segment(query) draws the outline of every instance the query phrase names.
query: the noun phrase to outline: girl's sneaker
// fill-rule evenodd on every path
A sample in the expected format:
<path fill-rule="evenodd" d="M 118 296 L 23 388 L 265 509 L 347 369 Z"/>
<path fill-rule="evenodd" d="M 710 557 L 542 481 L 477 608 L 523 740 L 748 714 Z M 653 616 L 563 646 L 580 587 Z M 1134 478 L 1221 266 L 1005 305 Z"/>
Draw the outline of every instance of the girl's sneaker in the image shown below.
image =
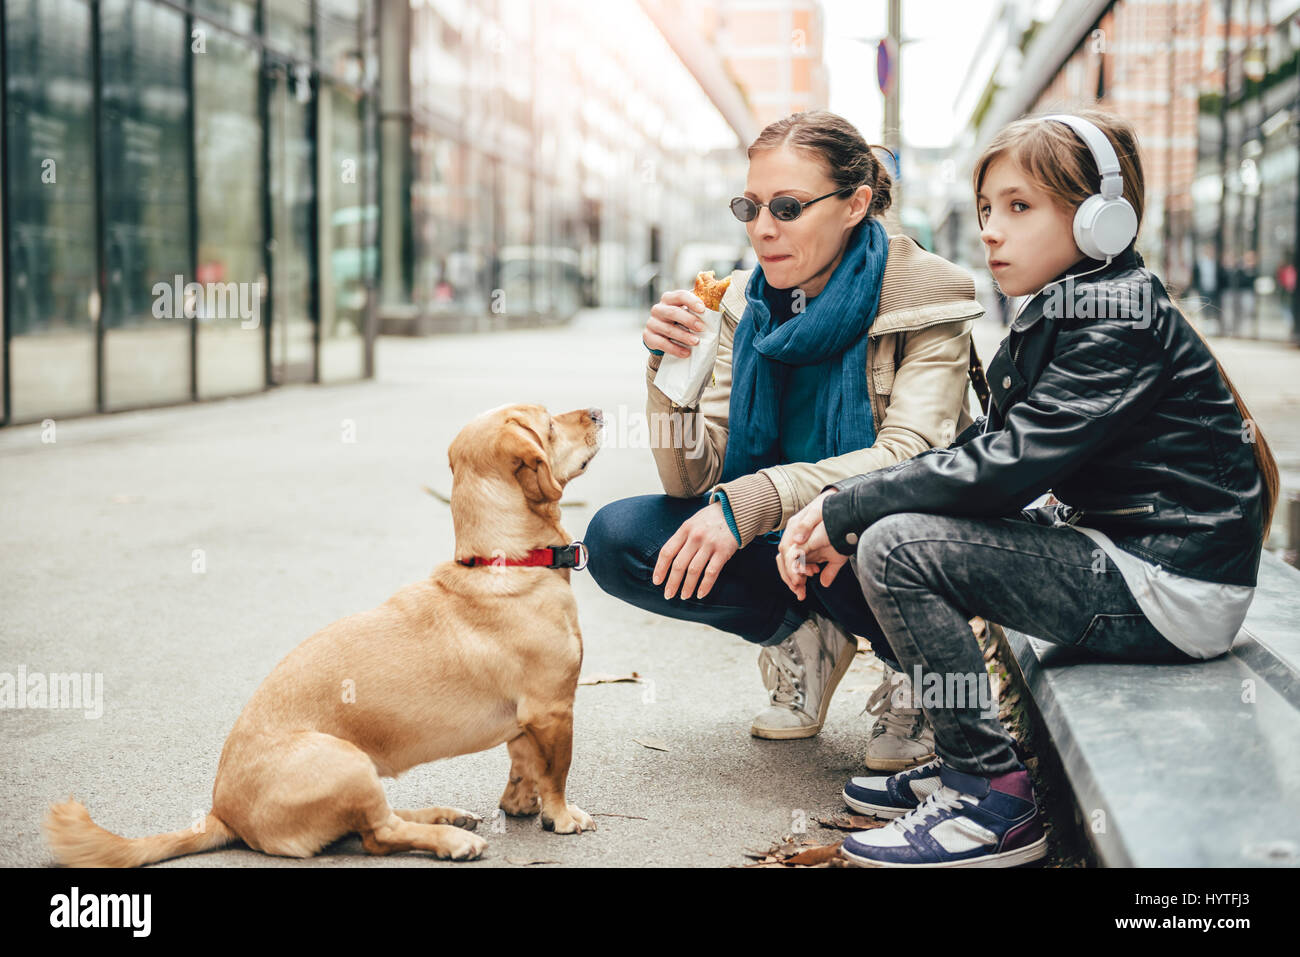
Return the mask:
<path fill-rule="evenodd" d="M 915 808 L 892 820 L 882 828 L 852 833 L 841 846 L 841 855 L 852 863 L 864 866 L 905 867 L 1008 867 L 1044 858 L 1047 848 L 1028 772 L 1022 769 L 990 778 L 963 773 L 939 764 L 940 787 Z"/>
<path fill-rule="evenodd" d="M 941 786 L 939 771 L 941 759 L 936 758 L 920 766 L 886 777 L 852 777 L 842 791 L 843 802 L 852 810 L 879 818 L 890 819 L 900 816 L 914 809 Z"/>

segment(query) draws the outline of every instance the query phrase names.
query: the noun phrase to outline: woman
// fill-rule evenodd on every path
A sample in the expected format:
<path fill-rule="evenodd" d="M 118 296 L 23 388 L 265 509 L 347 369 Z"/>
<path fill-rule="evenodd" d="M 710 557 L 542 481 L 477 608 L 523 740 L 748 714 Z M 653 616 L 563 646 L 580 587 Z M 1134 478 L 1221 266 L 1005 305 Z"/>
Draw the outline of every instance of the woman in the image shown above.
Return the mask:
<path fill-rule="evenodd" d="M 807 738 L 821 730 L 835 686 L 849 666 L 861 634 L 890 668 L 894 657 L 856 583 L 845 581 L 796 600 L 782 588 L 774 561 L 781 528 L 830 481 L 896 464 L 934 445 L 945 446 L 969 420 L 966 387 L 972 321 L 981 314 L 970 276 L 902 236 L 888 237 L 876 217 L 890 206 L 890 178 L 854 126 L 832 113 L 799 113 L 767 126 L 750 147 L 746 194 L 732 201 L 731 210 L 745 225 L 760 265 L 751 272 L 735 271 L 722 305 L 722 326 L 714 379 L 696 408 L 678 408 L 653 384 L 662 353 L 688 356 L 704 305 L 690 291 L 668 291 L 652 309 L 642 337 L 648 350 L 647 384 L 653 455 L 666 493 L 615 500 L 594 515 L 585 534 L 593 578 L 608 593 L 657 614 L 709 624 L 763 646 L 759 661 L 770 704 L 750 726 L 753 735 L 773 739 Z M 892 706 L 887 679 L 869 705 L 879 715 L 865 760 L 877 770 L 899 770 L 930 759 L 933 736 L 918 708 Z"/>
<path fill-rule="evenodd" d="M 1029 297 L 988 370 L 994 403 L 987 422 L 960 437 L 954 448 L 925 453 L 898 467 L 834 483 L 791 520 L 780 551 L 782 575 L 796 596 L 811 573 L 827 588 L 851 554 L 864 595 L 903 665 L 930 687 L 988 686 L 983 657 L 965 622 L 976 614 L 1046 640 L 1129 661 L 1190 662 L 1223 654 L 1233 642 L 1253 596 L 1260 554 L 1278 495 L 1277 464 L 1240 398 L 1209 350 L 1132 248 L 1143 209 L 1142 169 L 1134 130 L 1117 116 L 1089 113 L 1018 120 L 994 138 L 975 166 L 974 186 L 987 259 L 1004 294 Z M 1007 866 L 1041 858 L 1047 851 L 1030 778 L 1000 722 L 965 695 L 927 709 L 936 729 L 936 760 L 890 778 L 852 778 L 843 793 L 849 807 L 891 820 L 885 827 L 849 836 L 841 852 L 855 863 L 883 866 Z M 1058 503 L 1017 512 L 1050 489 Z"/>

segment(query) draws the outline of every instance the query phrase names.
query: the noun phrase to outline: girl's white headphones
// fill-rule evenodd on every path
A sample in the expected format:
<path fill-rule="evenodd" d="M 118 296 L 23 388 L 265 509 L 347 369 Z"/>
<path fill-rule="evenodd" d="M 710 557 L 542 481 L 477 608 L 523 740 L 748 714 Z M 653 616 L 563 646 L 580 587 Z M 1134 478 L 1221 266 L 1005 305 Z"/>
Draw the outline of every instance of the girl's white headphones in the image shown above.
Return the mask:
<path fill-rule="evenodd" d="M 1123 184 L 1117 155 L 1109 139 L 1095 124 L 1078 116 L 1053 113 L 1042 118 L 1060 122 L 1072 128 L 1089 148 L 1097 164 L 1101 179 L 1099 191 L 1086 199 L 1077 209 L 1073 222 L 1073 237 L 1079 249 L 1091 259 L 1108 261 L 1128 247 L 1136 236 L 1138 223 L 1134 208 L 1123 196 Z"/>

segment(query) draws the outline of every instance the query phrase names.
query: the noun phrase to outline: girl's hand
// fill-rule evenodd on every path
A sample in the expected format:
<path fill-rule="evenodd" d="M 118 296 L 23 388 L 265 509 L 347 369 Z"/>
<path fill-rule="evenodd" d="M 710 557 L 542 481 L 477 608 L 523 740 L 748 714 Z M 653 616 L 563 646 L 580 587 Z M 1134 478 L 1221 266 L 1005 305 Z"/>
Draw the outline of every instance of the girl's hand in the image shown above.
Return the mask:
<path fill-rule="evenodd" d="M 806 598 L 806 578 L 820 573 L 819 583 L 828 588 L 849 558 L 831 547 L 822 518 L 822 507 L 824 500 L 835 491 L 830 490 L 818 496 L 790 520 L 782 537 L 777 556 L 778 572 L 791 591 L 802 601 Z"/>
<path fill-rule="evenodd" d="M 650 348 L 664 351 L 665 355 L 688 356 L 692 346 L 699 342 L 699 337 L 693 333 L 704 329 L 704 322 L 697 317 L 705 311 L 704 303 L 692 292 L 687 290 L 670 290 L 663 294 L 659 303 L 652 306 L 650 318 L 647 322 L 643 334 L 643 342 Z"/>
<path fill-rule="evenodd" d="M 657 586 L 668 576 L 664 598 L 671 599 L 681 584 L 681 599 L 686 600 L 699 582 L 697 597 L 701 599 L 708 594 L 725 563 L 739 550 L 739 546 L 727 523 L 721 502 L 713 502 L 687 520 L 662 547 L 652 577 L 653 583 Z"/>

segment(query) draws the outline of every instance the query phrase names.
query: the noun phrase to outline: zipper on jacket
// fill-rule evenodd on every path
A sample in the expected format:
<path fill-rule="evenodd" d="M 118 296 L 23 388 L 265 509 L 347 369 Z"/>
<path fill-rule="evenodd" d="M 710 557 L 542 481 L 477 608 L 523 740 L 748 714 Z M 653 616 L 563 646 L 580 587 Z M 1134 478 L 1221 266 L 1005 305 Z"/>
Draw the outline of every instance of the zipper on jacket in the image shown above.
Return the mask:
<path fill-rule="evenodd" d="M 1085 513 L 1100 516 L 1117 516 L 1143 514 L 1150 514 L 1155 512 L 1155 507 L 1152 503 L 1130 506 L 1111 509 L 1075 509 L 1066 521 L 1065 525 L 1075 525 Z"/>

